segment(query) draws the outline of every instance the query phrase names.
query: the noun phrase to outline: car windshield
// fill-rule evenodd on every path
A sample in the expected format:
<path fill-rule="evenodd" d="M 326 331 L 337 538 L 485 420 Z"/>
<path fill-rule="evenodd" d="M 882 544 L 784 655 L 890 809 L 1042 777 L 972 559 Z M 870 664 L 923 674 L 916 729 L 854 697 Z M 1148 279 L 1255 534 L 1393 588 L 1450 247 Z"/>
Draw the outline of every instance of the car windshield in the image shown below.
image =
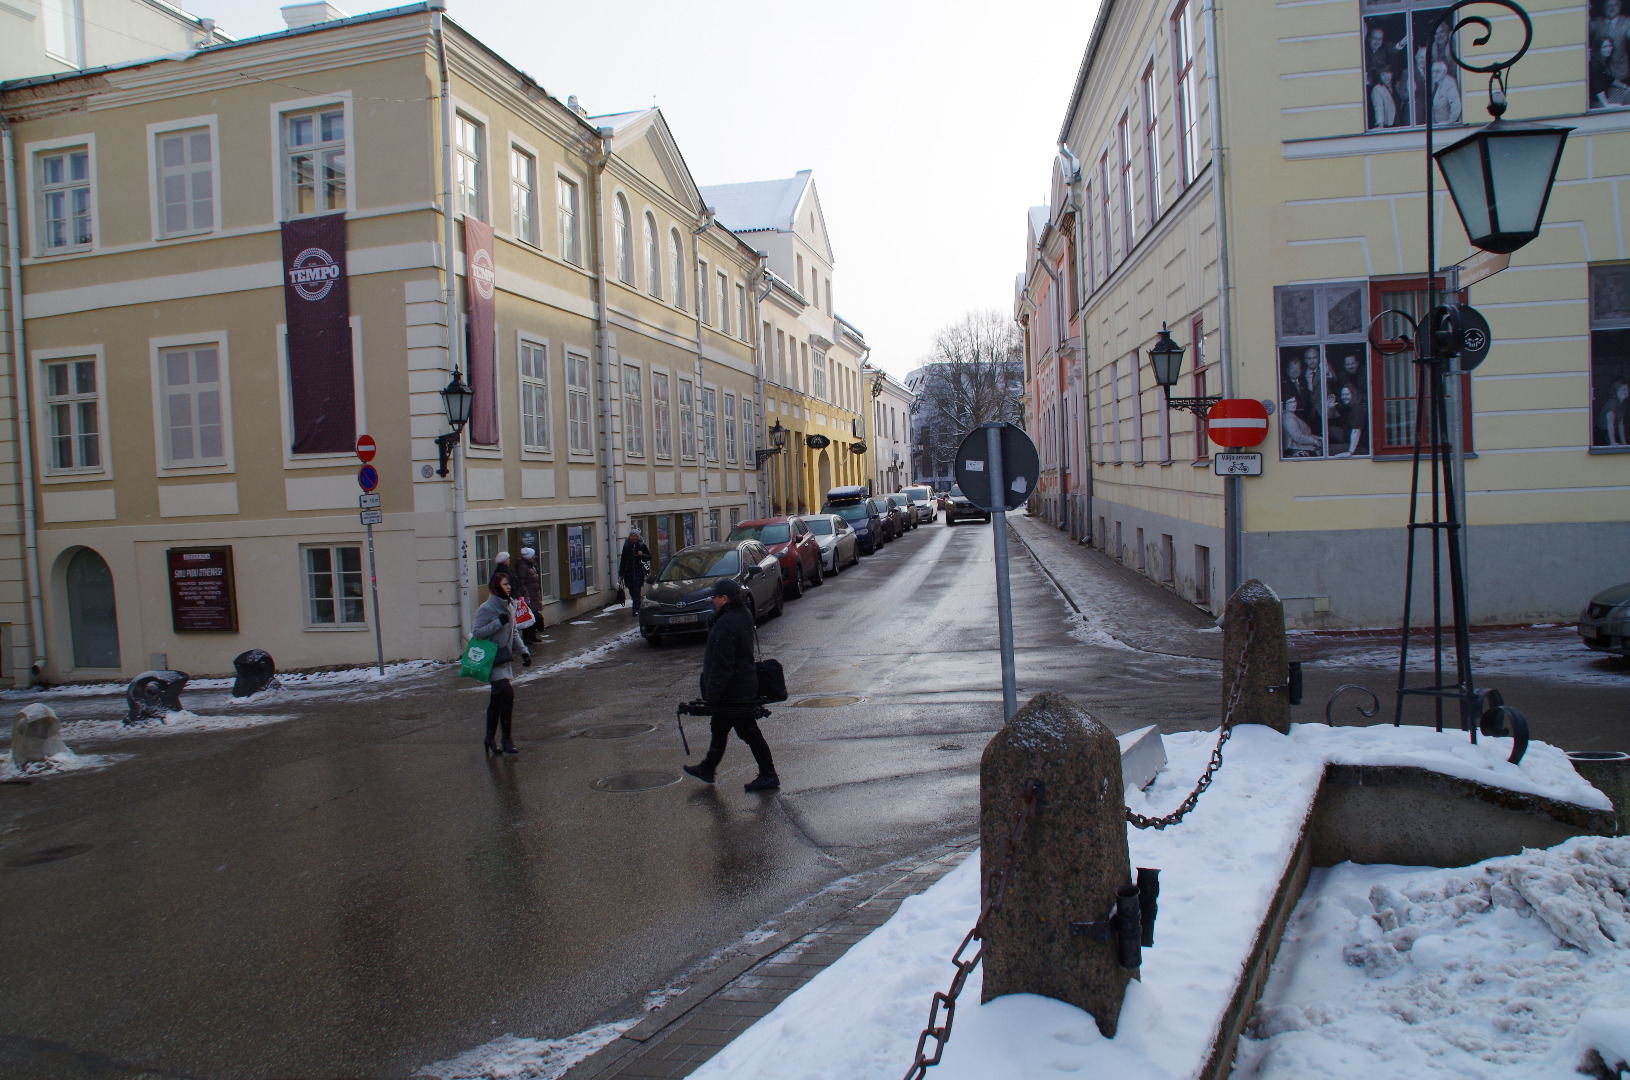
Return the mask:
<path fill-rule="evenodd" d="M 738 572 L 740 563 L 737 549 L 721 550 L 705 550 L 683 550 L 672 557 L 664 567 L 660 576 L 661 581 L 672 581 L 733 575 Z"/>
<path fill-rule="evenodd" d="M 903 506 L 908 504 L 910 500 L 909 496 L 903 492 L 889 495 L 888 497 L 889 501 L 893 502 L 897 505 Z"/>
<path fill-rule="evenodd" d="M 921 500 L 926 500 L 931 493 L 927 487 L 912 487 L 903 490 L 903 494 L 905 494 L 914 501 Z"/>
<path fill-rule="evenodd" d="M 834 514 L 850 521 L 865 521 L 868 516 L 868 505 L 863 503 L 854 505 L 833 507 L 829 507 L 826 512 Z"/>
<path fill-rule="evenodd" d="M 959 485 L 953 485 L 950 491 L 950 495 L 953 497 L 965 497 Z"/>
<path fill-rule="evenodd" d="M 810 519 L 805 519 L 805 523 L 813 534 L 820 535 L 831 535 L 833 530 L 832 522 L 824 518 L 812 518 Z"/>
<path fill-rule="evenodd" d="M 788 524 L 777 524 L 746 526 L 739 526 L 732 530 L 728 538 L 733 541 L 746 540 L 757 540 L 768 545 L 788 542 L 790 534 Z"/>

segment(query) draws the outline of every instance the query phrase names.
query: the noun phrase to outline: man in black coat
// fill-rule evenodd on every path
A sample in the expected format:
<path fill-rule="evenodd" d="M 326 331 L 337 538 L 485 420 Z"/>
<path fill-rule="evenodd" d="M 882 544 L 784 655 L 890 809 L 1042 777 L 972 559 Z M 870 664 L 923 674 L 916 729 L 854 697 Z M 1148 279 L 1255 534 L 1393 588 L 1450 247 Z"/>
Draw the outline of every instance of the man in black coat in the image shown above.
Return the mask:
<path fill-rule="evenodd" d="M 708 752 L 698 765 L 683 765 L 684 772 L 709 784 L 715 782 L 715 771 L 724 754 L 732 729 L 752 751 L 760 774 L 744 788 L 749 792 L 779 789 L 779 782 L 767 742 L 757 724 L 759 688 L 754 648 L 754 620 L 744 603 L 742 587 L 733 579 L 721 578 L 714 585 L 713 602 L 717 614 L 706 643 L 701 678 L 702 699 L 717 710 L 711 718 L 711 740 Z M 727 707 L 739 703 L 741 708 Z"/>
<path fill-rule="evenodd" d="M 619 566 L 619 575 L 632 601 L 632 614 L 637 618 L 641 605 L 641 592 L 645 579 L 647 563 L 652 555 L 637 529 L 631 529 L 622 547 Z"/>

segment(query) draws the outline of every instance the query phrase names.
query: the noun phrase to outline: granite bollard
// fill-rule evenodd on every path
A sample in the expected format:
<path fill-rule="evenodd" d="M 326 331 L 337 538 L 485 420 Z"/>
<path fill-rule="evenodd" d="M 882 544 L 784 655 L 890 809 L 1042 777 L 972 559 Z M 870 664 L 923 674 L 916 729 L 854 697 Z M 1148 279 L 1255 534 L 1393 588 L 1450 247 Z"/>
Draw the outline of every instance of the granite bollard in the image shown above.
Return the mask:
<path fill-rule="evenodd" d="M 71 753 L 60 736 L 61 721 L 49 706 L 35 702 L 18 711 L 12 726 L 11 757 L 13 766 L 19 768 L 29 764 L 45 761 L 53 757 Z"/>
<path fill-rule="evenodd" d="M 1116 941 L 1072 934 L 1071 923 L 1107 920 L 1116 907 L 1117 889 L 1131 884 L 1120 747 L 1110 730 L 1064 695 L 1044 691 L 1020 709 L 990 741 L 982 755 L 980 812 L 982 900 L 988 899 L 1007 837 L 1013 828 L 1017 798 L 1031 779 L 1043 785 L 1039 805 L 1020 842 L 999 908 L 989 914 L 984 937 L 982 1002 L 1012 993 L 1034 993 L 1068 1002 L 1092 1014 L 1105 1037 L 1114 1036 L 1126 985 L 1133 973 L 1118 963 Z"/>
<path fill-rule="evenodd" d="M 1274 591 L 1258 579 L 1251 579 L 1242 584 L 1228 599 L 1223 616 L 1223 660 L 1222 705 L 1225 715 L 1236 674 L 1241 664 L 1246 665 L 1234 722 L 1263 724 L 1288 735 L 1290 726 L 1289 665 L 1282 603 Z M 1248 651 L 1246 645 L 1248 624 L 1254 621 L 1255 627 Z"/>
<path fill-rule="evenodd" d="M 231 697 L 237 699 L 246 698 L 276 683 L 275 661 L 267 651 L 258 648 L 243 652 L 234 658 L 235 680 L 231 690 Z"/>
<path fill-rule="evenodd" d="M 169 712 L 183 710 L 180 694 L 190 677 L 187 673 L 173 670 L 159 671 L 142 672 L 127 687 L 127 715 L 123 723 L 128 726 L 156 721 L 163 723 Z"/>

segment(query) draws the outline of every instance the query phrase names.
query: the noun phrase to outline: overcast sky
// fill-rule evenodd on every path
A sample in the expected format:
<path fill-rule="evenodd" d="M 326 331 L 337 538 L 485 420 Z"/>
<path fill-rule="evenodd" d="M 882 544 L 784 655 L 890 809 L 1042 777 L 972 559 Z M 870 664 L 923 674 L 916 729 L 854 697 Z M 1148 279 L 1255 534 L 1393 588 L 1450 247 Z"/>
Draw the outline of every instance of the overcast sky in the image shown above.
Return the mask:
<path fill-rule="evenodd" d="M 933 332 L 975 307 L 1012 311 L 1013 280 L 1023 267 L 1026 206 L 1045 202 L 1056 137 L 1098 4 L 1031 0 L 822 0 L 818 3 L 674 3 L 670 0 L 620 0 L 584 5 L 495 0 L 449 0 L 449 16 L 528 73 L 560 101 L 575 93 L 592 114 L 660 105 L 698 184 L 707 185 L 783 177 L 813 168 L 836 255 L 834 290 L 838 311 L 867 334 L 874 364 L 901 375 L 926 355 Z M 284 28 L 276 0 L 184 0 L 185 7 L 239 38 Z M 352 15 L 396 5 L 342 2 L 338 5 Z"/>

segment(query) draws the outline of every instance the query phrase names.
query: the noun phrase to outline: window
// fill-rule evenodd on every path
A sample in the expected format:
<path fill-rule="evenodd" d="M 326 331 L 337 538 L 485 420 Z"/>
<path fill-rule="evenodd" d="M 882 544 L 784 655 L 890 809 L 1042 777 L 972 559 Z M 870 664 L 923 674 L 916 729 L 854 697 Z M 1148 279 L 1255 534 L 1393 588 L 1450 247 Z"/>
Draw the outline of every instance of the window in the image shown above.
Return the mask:
<path fill-rule="evenodd" d="M 743 462 L 755 459 L 757 441 L 756 439 L 757 427 L 754 422 L 753 403 L 749 398 L 743 397 L 741 401 L 742 441 Z"/>
<path fill-rule="evenodd" d="M 455 164 L 454 204 L 457 211 L 470 217 L 485 221 L 484 125 L 462 113 L 456 113 L 454 121 Z"/>
<path fill-rule="evenodd" d="M 1630 263 L 1592 266 L 1590 273 L 1591 305 L 1591 447 L 1630 448 L 1630 441 L 1627 437 L 1627 404 L 1630 400 Z"/>
<path fill-rule="evenodd" d="M 813 375 L 813 392 L 815 397 L 822 400 L 827 400 L 827 367 L 825 354 L 816 351 L 813 355 L 812 371 Z"/>
<path fill-rule="evenodd" d="M 189 348 L 167 349 L 160 353 L 159 368 L 163 383 L 163 416 L 165 463 L 170 467 L 224 464 L 226 459 L 224 434 L 223 385 L 219 346 L 212 344 Z"/>
<path fill-rule="evenodd" d="M 683 244 L 677 229 L 671 229 L 670 234 L 670 252 L 671 274 L 674 292 L 673 301 L 674 305 L 682 309 L 686 307 L 685 285 L 686 277 Z"/>
<path fill-rule="evenodd" d="M 1275 289 L 1280 386 L 1276 396 L 1280 412 L 1281 458 L 1290 459 L 1366 456 L 1370 453 L 1368 347 L 1365 336 L 1370 316 L 1364 281 Z M 1385 363 L 1386 401 L 1383 405 L 1384 429 L 1403 436 L 1403 446 L 1413 445 L 1414 376 L 1412 358 L 1401 367 Z"/>
<path fill-rule="evenodd" d="M 46 54 L 75 68 L 84 67 L 81 0 L 41 0 L 40 7 Z"/>
<path fill-rule="evenodd" d="M 742 340 L 746 341 L 750 339 L 750 322 L 748 316 L 747 294 L 744 284 L 737 283 L 735 287 L 737 320 L 737 330 Z"/>
<path fill-rule="evenodd" d="M 1196 179 L 1199 166 L 1199 144 L 1196 83 L 1193 43 L 1186 0 L 1182 0 L 1171 20 L 1174 90 L 1176 109 L 1176 140 L 1178 144 L 1180 181 L 1184 189 Z"/>
<path fill-rule="evenodd" d="M 1142 465 L 1145 461 L 1142 387 L 1141 383 L 1142 367 L 1138 353 L 1134 352 L 1129 358 L 1128 365 L 1130 370 L 1131 388 L 1132 435 L 1134 446 L 1133 461 Z"/>
<path fill-rule="evenodd" d="M 1108 151 L 1101 156 L 1099 170 L 1100 206 L 1100 225 L 1102 236 L 1102 257 L 1105 276 L 1110 274 L 1114 265 L 1112 254 L 1111 211 L 1111 192 Z"/>
<path fill-rule="evenodd" d="M 1211 571 L 1209 547 L 1196 545 L 1194 549 L 1195 553 L 1195 590 L 1194 603 L 1203 605 L 1210 603 L 1210 577 Z"/>
<path fill-rule="evenodd" d="M 680 432 L 680 446 L 682 459 L 693 460 L 696 456 L 696 435 L 694 393 L 694 388 L 691 381 L 681 378 L 678 382 L 678 401 Z"/>
<path fill-rule="evenodd" d="M 631 456 L 643 457 L 645 453 L 645 428 L 643 408 L 641 370 L 625 363 L 622 368 L 623 398 L 624 442 L 626 453 Z"/>
<path fill-rule="evenodd" d="M 649 294 L 660 299 L 662 295 L 661 272 L 661 254 L 659 245 L 657 225 L 653 214 L 646 212 L 643 218 L 643 238 L 647 262 L 647 274 L 646 287 Z"/>
<path fill-rule="evenodd" d="M 522 442 L 524 449 L 545 452 L 550 450 L 550 419 L 547 348 L 544 344 L 522 340 L 519 347 L 519 365 Z"/>
<path fill-rule="evenodd" d="M 557 216 L 559 255 L 564 261 L 577 265 L 582 265 L 579 222 L 580 210 L 578 183 L 557 174 Z"/>
<path fill-rule="evenodd" d="M 615 248 L 616 270 L 619 280 L 626 284 L 633 285 L 635 281 L 632 248 L 633 244 L 632 227 L 629 206 L 625 197 L 620 193 L 615 196 L 614 207 L 615 229 Z"/>
<path fill-rule="evenodd" d="M 511 188 L 512 232 L 515 238 L 537 247 L 536 160 L 532 155 L 518 148 L 511 147 Z"/>
<path fill-rule="evenodd" d="M 729 511 L 728 519 L 732 532 L 741 520 L 741 511 L 739 507 L 732 507 Z"/>
<path fill-rule="evenodd" d="M 593 523 L 585 523 L 582 527 L 582 534 L 584 549 L 584 579 L 587 591 L 592 592 L 598 589 L 597 570 L 595 559 L 597 550 L 594 537 L 595 527 Z"/>
<path fill-rule="evenodd" d="M 1369 400 L 1377 406 L 1369 411 L 1369 436 L 1377 455 L 1400 455 L 1412 453 L 1415 438 L 1417 382 L 1413 348 L 1391 356 L 1376 354 L 1365 381 Z M 1370 318 L 1387 309 L 1401 310 L 1421 321 L 1429 308 L 1424 278 L 1376 281 L 1370 282 Z M 1472 450 L 1471 374 L 1461 373 L 1458 388 L 1451 383 L 1448 389 L 1461 398 L 1461 429 L 1466 450 Z M 1326 378 L 1342 382 L 1357 381 L 1350 362 L 1327 357 Z M 1400 319 L 1390 316 L 1383 319 L 1377 336 L 1388 338 L 1408 337 Z M 1465 294 L 1444 292 L 1445 281 L 1439 279 L 1438 304 L 1465 303 Z M 1332 384 L 1326 394 L 1340 394 L 1339 385 Z"/>
<path fill-rule="evenodd" d="M 346 210 L 347 204 L 347 155 L 345 115 L 342 105 L 333 105 L 314 110 L 284 114 L 282 127 L 285 158 L 285 214 L 291 217 Z"/>
<path fill-rule="evenodd" d="M 79 146 L 39 154 L 37 158 L 40 196 L 41 248 L 48 251 L 87 247 L 94 242 L 90 155 L 89 146 Z"/>
<path fill-rule="evenodd" d="M 558 596 L 555 572 L 557 564 L 555 539 L 557 530 L 553 527 L 540 527 L 534 530 L 523 528 L 520 532 L 522 546 L 533 546 L 537 554 L 536 565 L 540 580 L 541 595 L 547 599 L 553 599 Z"/>
<path fill-rule="evenodd" d="M 1084 189 L 1083 218 L 1085 229 L 1085 240 L 1087 263 L 1084 270 L 1088 294 L 1096 287 L 1098 277 L 1098 257 L 1095 242 L 1095 222 L 1092 184 L 1089 179 Z"/>
<path fill-rule="evenodd" d="M 800 253 L 796 257 L 796 290 L 807 296 L 808 295 L 805 277 L 804 258 Z"/>
<path fill-rule="evenodd" d="M 53 473 L 101 470 L 103 466 L 100 441 L 101 417 L 98 364 L 93 357 L 46 362 L 43 367 L 43 397 L 48 439 L 47 469 Z"/>
<path fill-rule="evenodd" d="M 672 425 L 668 375 L 652 372 L 651 385 L 653 404 L 653 427 L 656 457 L 666 459 L 672 459 Z"/>
<path fill-rule="evenodd" d="M 567 377 L 568 408 L 567 412 L 569 450 L 575 454 L 588 454 L 593 453 L 591 408 L 589 382 L 589 361 L 585 355 L 567 352 L 565 362 Z"/>
<path fill-rule="evenodd" d="M 735 410 L 736 406 L 736 395 L 726 392 L 723 399 L 723 418 L 725 453 L 726 462 L 734 464 L 737 460 L 737 423 Z"/>
<path fill-rule="evenodd" d="M 716 274 L 718 297 L 719 328 L 721 333 L 729 335 L 731 331 L 730 318 L 730 282 L 727 274 L 721 271 Z"/>
<path fill-rule="evenodd" d="M 363 588 L 361 547 L 354 545 L 304 547 L 307 623 L 311 626 L 360 626 L 366 624 Z"/>
<path fill-rule="evenodd" d="M 500 531 L 480 531 L 475 534 L 475 572 L 477 584 L 483 585 L 490 580 L 497 564 L 497 556 L 502 541 Z"/>
<path fill-rule="evenodd" d="M 777 329 L 776 334 L 776 381 L 784 386 L 788 385 L 788 376 L 786 351 L 787 339 L 784 331 Z"/>
<path fill-rule="evenodd" d="M 708 287 L 709 275 L 709 267 L 707 261 L 699 261 L 697 271 L 697 298 L 698 310 L 702 323 L 712 325 L 712 315 L 710 308 Z"/>
<path fill-rule="evenodd" d="M 1129 254 L 1134 240 L 1134 206 L 1132 134 L 1130 117 L 1124 112 L 1118 125 L 1121 213 L 1122 251 Z"/>
<path fill-rule="evenodd" d="M 1208 370 L 1208 360 L 1205 353 L 1203 317 L 1197 317 L 1191 323 L 1190 349 L 1193 355 L 1192 375 L 1193 395 L 1202 398 L 1207 396 Z M 1207 460 L 1210 455 L 1208 424 L 1197 416 L 1194 425 L 1195 443 L 1194 456 L 1196 461 Z M 1168 458 L 1170 457 L 1168 436 Z"/>
<path fill-rule="evenodd" d="M 1435 126 L 1460 124 L 1462 107 L 1458 66 L 1450 56 L 1450 21 L 1437 24 L 1446 6 L 1439 0 L 1362 0 L 1363 19 L 1362 76 L 1364 81 L 1366 130 L 1424 126 L 1429 109 Z M 1590 64 L 1592 108 L 1599 83 L 1610 101 L 1618 79 L 1627 75 L 1624 33 L 1600 35 L 1593 24 L 1589 36 L 1593 46 L 1601 40 L 1616 40 L 1611 56 L 1593 55 Z M 1607 78 L 1598 80 L 1599 69 Z M 1599 8 L 1602 0 L 1589 6 Z"/>
<path fill-rule="evenodd" d="M 800 389 L 808 390 L 810 386 L 809 348 L 807 342 L 798 344 L 799 368 L 795 381 Z"/>
<path fill-rule="evenodd" d="M 211 231 L 215 225 L 214 169 L 211 131 L 206 126 L 187 130 L 162 132 L 156 135 L 156 149 L 160 236 L 169 237 Z"/>
<path fill-rule="evenodd" d="M 825 313 L 829 316 L 833 314 L 832 303 L 832 291 L 830 279 L 825 279 L 825 287 L 824 291 L 825 299 Z"/>
<path fill-rule="evenodd" d="M 703 387 L 699 390 L 701 419 L 701 450 L 708 461 L 717 462 L 719 458 L 717 404 L 717 394 L 715 390 Z"/>
<path fill-rule="evenodd" d="M 1159 112 L 1155 78 L 1155 65 L 1152 60 L 1143 74 L 1141 82 L 1141 94 L 1144 137 L 1144 167 L 1146 194 L 1146 221 L 1150 227 L 1158 220 L 1161 210 L 1160 152 L 1159 137 Z"/>

